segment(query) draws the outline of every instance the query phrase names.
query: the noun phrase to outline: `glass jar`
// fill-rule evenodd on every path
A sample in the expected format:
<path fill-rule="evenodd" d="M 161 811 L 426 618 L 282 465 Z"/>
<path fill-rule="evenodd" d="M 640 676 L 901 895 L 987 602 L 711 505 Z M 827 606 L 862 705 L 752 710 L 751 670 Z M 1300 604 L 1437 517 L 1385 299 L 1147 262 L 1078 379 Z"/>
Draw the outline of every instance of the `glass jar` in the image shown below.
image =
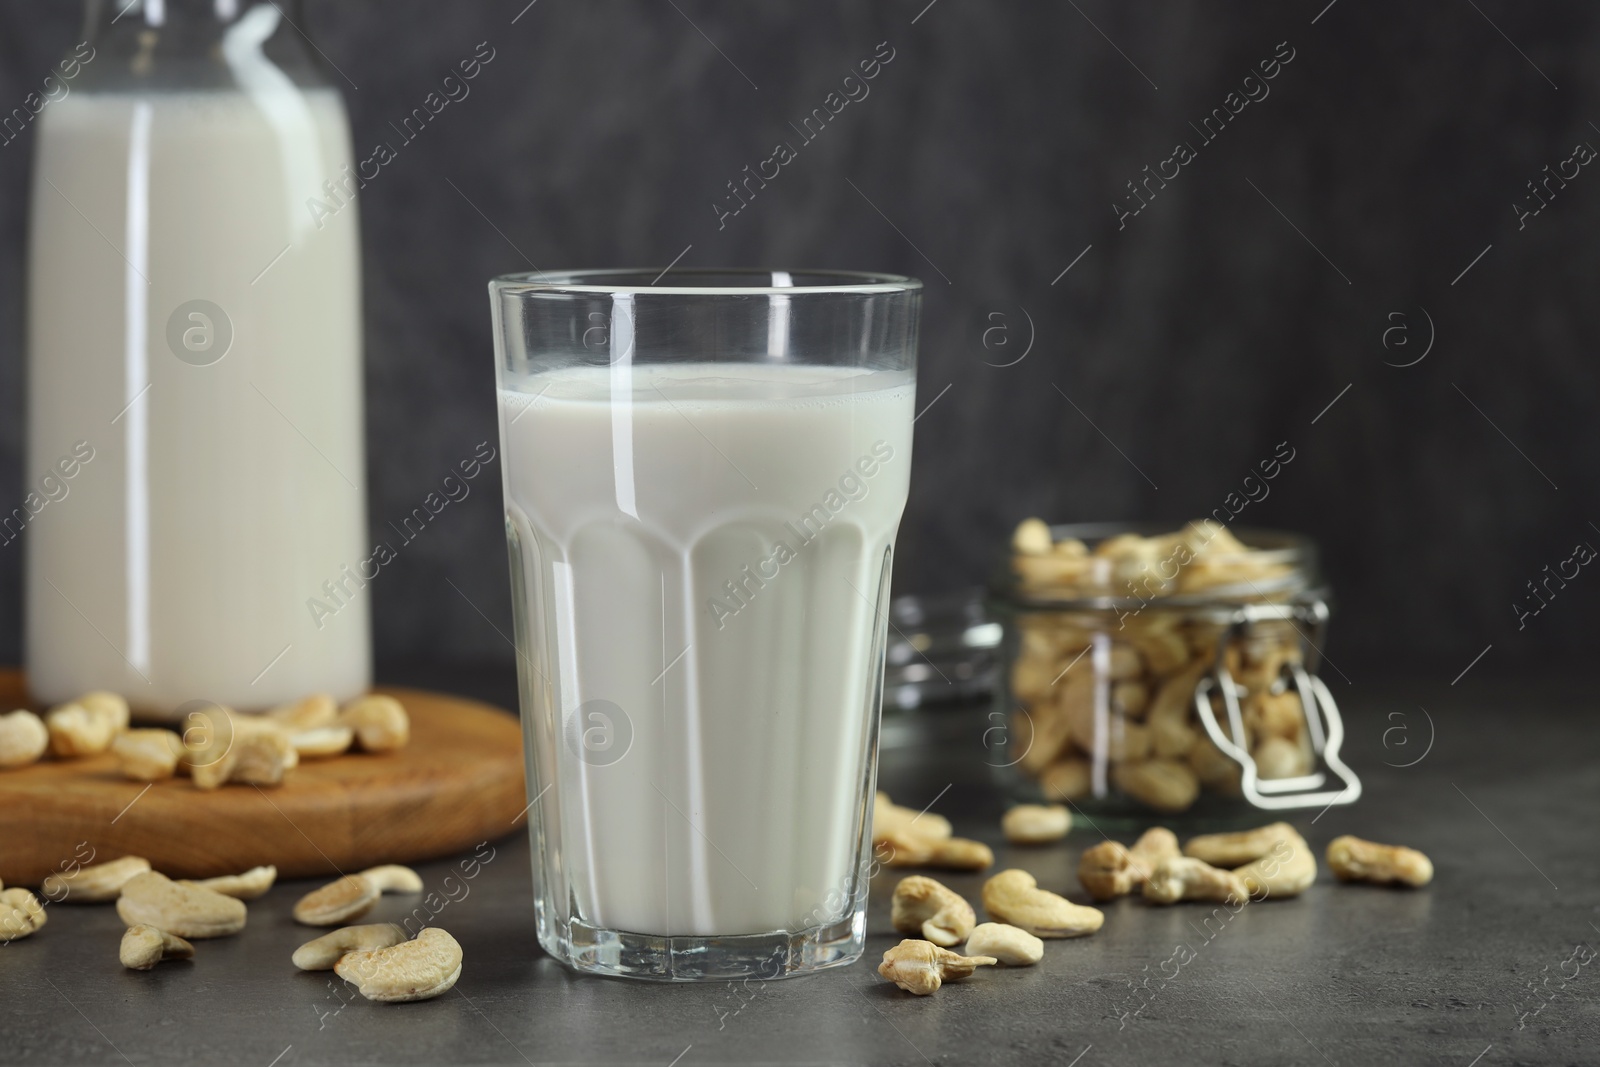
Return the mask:
<path fill-rule="evenodd" d="M 1296 535 L 1269 531 L 1238 531 L 1205 520 L 1171 533 L 1155 527 L 1104 524 L 1056 526 L 1029 519 L 1018 531 L 1009 568 L 995 586 L 991 606 L 1004 626 L 1005 669 L 997 682 L 996 723 L 1004 723 L 1006 773 L 1020 793 L 1071 803 L 1092 816 L 1133 821 L 1180 814 L 1223 817 L 1250 808 L 1277 810 L 1351 803 L 1360 795 L 1360 782 L 1338 758 L 1344 731 L 1334 700 L 1317 674 L 1329 611 L 1312 542 Z"/>
<path fill-rule="evenodd" d="M 29 425 L 27 513 L 4 517 L 4 540 L 26 529 L 27 668 L 33 697 L 48 705 L 96 688 L 121 692 L 144 716 L 166 716 L 195 699 L 252 711 L 324 690 L 343 700 L 367 689 L 370 673 L 368 584 L 386 560 L 367 538 L 365 507 L 358 213 L 347 118 L 342 101 L 301 32 L 300 4 L 238 0 L 89 0 L 86 40 L 62 66 L 62 91 L 36 119 L 29 268 Z"/>

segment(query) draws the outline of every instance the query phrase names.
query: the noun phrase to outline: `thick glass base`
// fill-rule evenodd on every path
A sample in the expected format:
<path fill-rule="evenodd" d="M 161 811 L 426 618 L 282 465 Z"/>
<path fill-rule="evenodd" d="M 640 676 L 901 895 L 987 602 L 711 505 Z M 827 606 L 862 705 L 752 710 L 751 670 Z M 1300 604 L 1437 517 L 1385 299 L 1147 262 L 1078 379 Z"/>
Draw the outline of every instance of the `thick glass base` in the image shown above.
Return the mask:
<path fill-rule="evenodd" d="M 860 912 L 835 924 L 794 932 L 776 931 L 762 934 L 706 937 L 649 935 L 591 927 L 578 920 L 541 929 L 540 943 L 551 955 L 580 972 L 657 981 L 702 982 L 753 979 L 763 980 L 785 978 L 852 963 L 861 956 L 864 946 L 865 914 Z"/>

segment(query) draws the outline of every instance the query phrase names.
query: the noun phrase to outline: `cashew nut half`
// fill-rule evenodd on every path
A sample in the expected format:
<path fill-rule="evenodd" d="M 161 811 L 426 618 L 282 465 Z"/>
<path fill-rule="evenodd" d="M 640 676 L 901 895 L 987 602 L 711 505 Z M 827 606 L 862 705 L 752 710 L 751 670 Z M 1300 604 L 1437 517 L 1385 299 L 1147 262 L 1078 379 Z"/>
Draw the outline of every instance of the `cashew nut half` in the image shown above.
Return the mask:
<path fill-rule="evenodd" d="M 1043 955 L 1043 941 L 1028 932 L 1009 924 L 988 922 L 980 924 L 973 929 L 967 940 L 964 953 L 969 957 L 993 957 L 1002 964 L 1012 966 L 1026 966 L 1038 963 Z"/>
<path fill-rule="evenodd" d="M 138 924 L 128 928 L 122 937 L 119 954 L 121 964 L 126 968 L 136 970 L 151 970 L 159 962 L 170 959 L 188 959 L 194 956 L 194 946 L 188 941 L 148 924 Z"/>
<path fill-rule="evenodd" d="M 240 874 L 214 877 L 195 881 L 184 880 L 179 884 L 195 886 L 241 900 L 252 900 L 264 895 L 276 881 L 277 869 L 272 864 L 253 868 Z"/>
<path fill-rule="evenodd" d="M 94 903 L 111 901 L 117 899 L 126 883 L 136 876 L 151 870 L 151 863 L 142 857 L 126 856 L 119 859 L 66 872 L 51 873 L 43 881 L 40 892 L 53 903 Z"/>

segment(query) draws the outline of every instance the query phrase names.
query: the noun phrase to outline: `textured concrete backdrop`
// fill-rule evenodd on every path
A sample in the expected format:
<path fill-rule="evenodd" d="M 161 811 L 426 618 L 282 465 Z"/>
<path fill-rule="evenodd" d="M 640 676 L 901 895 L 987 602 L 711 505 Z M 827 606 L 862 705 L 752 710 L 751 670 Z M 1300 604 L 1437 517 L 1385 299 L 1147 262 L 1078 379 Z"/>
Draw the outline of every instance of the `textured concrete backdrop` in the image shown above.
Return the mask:
<path fill-rule="evenodd" d="M 927 281 L 914 482 L 896 566 L 896 591 L 933 591 L 982 580 L 1004 535 L 1020 517 L 1185 519 L 1218 508 L 1284 440 L 1297 457 L 1238 521 L 1305 530 L 1320 539 L 1339 599 L 1331 654 L 1350 676 L 1422 662 L 1450 677 L 1492 643 L 1478 671 L 1574 660 L 1596 641 L 1600 578 L 1582 573 L 1519 632 L 1512 604 L 1584 540 L 1600 545 L 1600 464 L 1594 431 L 1598 178 L 1580 170 L 1535 218 L 1528 183 L 1600 136 L 1594 65 L 1600 10 L 1571 0 L 1529 7 L 1500 0 L 1328 1 L 987 4 L 966 0 L 745 4 L 660 0 L 310 3 L 308 21 L 350 105 L 360 155 L 485 40 L 496 60 L 363 194 L 371 525 L 408 512 L 495 426 L 485 279 L 518 268 L 667 264 L 805 266 L 902 270 Z M 486 485 L 429 529 L 372 587 L 380 661 L 510 661 L 511 651 L 447 578 L 505 630 L 510 616 L 497 487 Z M 29 134 L 0 149 L 0 500 L 8 511 L 24 492 L 21 321 Z M 0 111 L 18 103 L 79 38 L 77 3 L 0 0 Z M 726 183 L 759 161 L 885 40 L 895 58 L 739 215 L 718 221 Z M 0 662 L 19 656 L 20 555 L 0 549 Z M 1137 213 L 1128 185 L 1148 167 L 1172 176 Z M 1197 129 L 1214 108 L 1237 107 L 1254 95 L 1211 143 Z M 1293 54 L 1270 82 L 1246 81 L 1262 61 Z M 1180 140 L 1197 146 L 1193 160 L 1164 164 Z"/>

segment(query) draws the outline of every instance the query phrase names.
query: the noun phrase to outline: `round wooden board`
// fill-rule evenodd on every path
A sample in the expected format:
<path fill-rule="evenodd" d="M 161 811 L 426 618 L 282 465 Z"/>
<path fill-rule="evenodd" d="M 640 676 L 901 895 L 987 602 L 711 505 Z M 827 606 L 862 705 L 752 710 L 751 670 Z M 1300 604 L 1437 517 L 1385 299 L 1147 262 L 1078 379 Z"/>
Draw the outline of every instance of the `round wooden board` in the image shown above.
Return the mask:
<path fill-rule="evenodd" d="M 520 729 L 516 717 L 476 701 L 418 690 L 384 688 L 406 706 L 411 722 L 410 743 L 399 752 L 302 761 L 280 788 L 230 784 L 211 792 L 196 789 L 186 776 L 149 784 L 125 780 L 111 754 L 76 760 L 44 760 L 29 767 L 0 772 L 0 879 L 7 885 L 38 886 L 45 875 L 91 853 L 98 862 L 137 854 L 171 877 L 210 877 L 273 863 L 282 877 L 326 876 L 388 862 L 406 862 L 452 854 L 514 830 L 526 801 Z M 23 675 L 17 670 L 0 670 L 0 713 L 27 705 Z"/>

